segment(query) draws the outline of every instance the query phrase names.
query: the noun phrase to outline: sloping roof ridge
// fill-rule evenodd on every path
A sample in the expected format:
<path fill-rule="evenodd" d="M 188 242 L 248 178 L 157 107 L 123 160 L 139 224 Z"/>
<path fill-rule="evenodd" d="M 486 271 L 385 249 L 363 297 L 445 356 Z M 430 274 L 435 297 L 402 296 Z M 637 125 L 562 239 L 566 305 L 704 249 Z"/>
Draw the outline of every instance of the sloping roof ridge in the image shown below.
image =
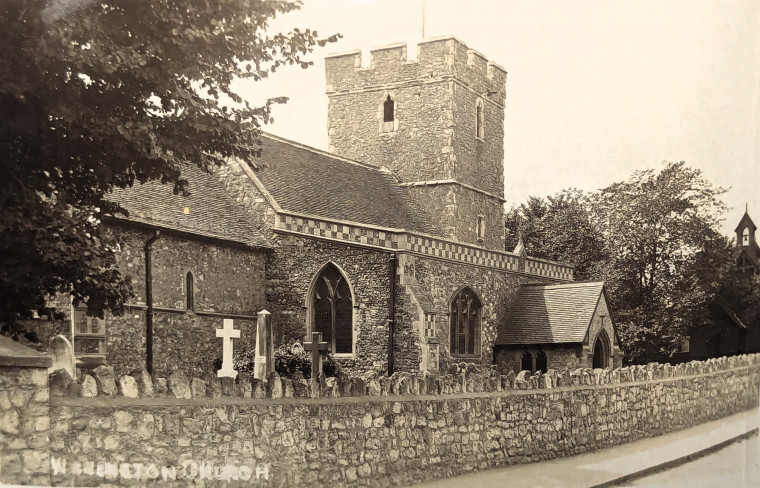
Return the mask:
<path fill-rule="evenodd" d="M 390 170 L 382 166 L 377 166 L 367 163 L 354 160 L 337 155 L 328 151 L 321 150 L 313 147 L 266 132 L 262 132 L 262 136 L 271 139 L 320 155 L 329 157 L 333 159 L 349 163 L 368 169 L 376 171 L 382 174 L 390 175 L 396 177 Z"/>
<path fill-rule="evenodd" d="M 521 287 L 548 288 L 565 288 L 572 287 L 595 286 L 604 286 L 605 282 L 603 281 L 587 281 L 583 282 L 575 282 L 556 284 L 549 284 L 551 285 L 536 283 L 526 283 L 521 285 Z"/>

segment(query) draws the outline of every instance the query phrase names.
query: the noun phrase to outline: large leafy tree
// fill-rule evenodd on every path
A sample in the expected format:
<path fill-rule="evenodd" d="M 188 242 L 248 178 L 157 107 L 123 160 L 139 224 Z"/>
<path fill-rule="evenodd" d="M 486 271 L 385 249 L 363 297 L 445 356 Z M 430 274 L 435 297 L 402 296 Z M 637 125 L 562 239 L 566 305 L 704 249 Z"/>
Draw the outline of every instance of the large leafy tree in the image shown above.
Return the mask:
<path fill-rule="evenodd" d="M 90 313 L 101 315 L 104 308 L 118 314 L 132 289 L 115 265 L 114 244 L 101 230 L 101 217 L 123 211 L 107 199 L 110 190 L 156 179 L 174 186 L 176 193 L 189 191 L 181 175 L 182 166 L 193 163 L 207 170 L 233 156 L 252 162 L 259 152 L 260 125 L 269 119 L 271 106 L 283 99 L 271 99 L 261 106 L 251 106 L 231 89 L 232 82 L 240 78 L 262 79 L 284 64 L 310 65 L 305 56 L 315 47 L 336 38 L 320 38 L 315 31 L 296 29 L 286 34 L 269 34 L 266 29 L 272 17 L 299 7 L 297 2 L 270 0 L 108 0 L 71 2 L 60 0 L 4 0 L 0 5 L 0 172 L 0 323 L 9 324 L 36 311 L 47 312 L 47 299 L 57 293 L 71 294 L 75 302 L 86 301 Z"/>
<path fill-rule="evenodd" d="M 704 316 L 713 291 L 699 275 L 716 273 L 710 266 L 723 267 L 718 262 L 698 261 L 699 256 L 709 253 L 718 259 L 721 239 L 718 229 L 719 218 L 727 209 L 719 198 L 726 190 L 714 186 L 696 170 L 680 162 L 668 162 L 659 170 L 636 171 L 628 180 L 610 185 L 595 196 L 593 207 L 597 222 L 603 231 L 610 258 L 607 265 L 612 272 L 610 286 L 622 341 L 629 360 L 640 361 L 664 359 L 676 351 L 681 337 L 685 335 L 697 317 Z"/>
<path fill-rule="evenodd" d="M 565 190 L 557 194 L 544 198 L 530 197 L 527 202 L 511 209 L 506 214 L 506 250 L 513 250 L 521 236 L 531 256 L 559 261 L 573 266 L 575 279 L 581 281 L 593 278 L 597 264 L 606 260 L 607 255 L 603 237 L 600 230 L 593 222 L 588 196 L 577 190 Z"/>

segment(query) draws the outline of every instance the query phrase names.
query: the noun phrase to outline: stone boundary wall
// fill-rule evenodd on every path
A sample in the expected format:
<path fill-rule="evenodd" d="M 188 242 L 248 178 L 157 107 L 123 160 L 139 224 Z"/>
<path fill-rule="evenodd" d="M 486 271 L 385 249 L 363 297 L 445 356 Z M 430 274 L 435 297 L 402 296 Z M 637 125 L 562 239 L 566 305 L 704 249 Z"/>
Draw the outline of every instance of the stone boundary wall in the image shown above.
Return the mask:
<path fill-rule="evenodd" d="M 18 427 L 3 430 L 0 482 L 17 483 L 136 486 L 163 480 L 170 485 L 240 486 L 353 485 L 393 486 L 483 469 L 577 454 L 699 424 L 757 406 L 760 389 L 760 355 L 745 355 L 672 366 L 653 364 L 609 370 L 579 370 L 536 374 L 502 375 L 469 367 L 440 377 L 396 374 L 389 378 L 325 378 L 290 381 L 271 374 L 268 381 L 189 380 L 177 371 L 167 379 L 153 378 L 145 373 L 120 377 L 117 383 L 106 367 L 76 382 L 59 371 L 50 376 L 49 423 L 25 420 L 26 412 L 20 399 L 11 404 L 19 418 Z M 15 371 L 3 370 L 0 416 L 10 409 L 4 395 L 14 399 Z M 49 440 L 48 445 L 31 444 L 30 434 L 40 427 Z"/>

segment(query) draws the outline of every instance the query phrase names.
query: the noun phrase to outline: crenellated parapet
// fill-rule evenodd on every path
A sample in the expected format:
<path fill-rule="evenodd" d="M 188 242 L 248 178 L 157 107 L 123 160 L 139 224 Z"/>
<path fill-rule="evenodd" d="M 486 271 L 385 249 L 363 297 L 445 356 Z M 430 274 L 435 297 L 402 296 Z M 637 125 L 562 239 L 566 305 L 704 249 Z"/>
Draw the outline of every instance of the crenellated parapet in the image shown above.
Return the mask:
<path fill-rule="evenodd" d="M 463 42 L 453 37 L 443 37 L 422 41 L 417 46 L 417 60 L 408 60 L 407 43 L 397 43 L 370 50 L 370 66 L 363 67 L 361 50 L 357 50 L 329 55 L 325 60 L 328 93 L 383 87 L 400 83 L 439 81 L 452 78 L 500 105 L 504 105 L 505 89 L 507 73 L 505 69 L 487 59 L 484 55 L 470 48 Z"/>

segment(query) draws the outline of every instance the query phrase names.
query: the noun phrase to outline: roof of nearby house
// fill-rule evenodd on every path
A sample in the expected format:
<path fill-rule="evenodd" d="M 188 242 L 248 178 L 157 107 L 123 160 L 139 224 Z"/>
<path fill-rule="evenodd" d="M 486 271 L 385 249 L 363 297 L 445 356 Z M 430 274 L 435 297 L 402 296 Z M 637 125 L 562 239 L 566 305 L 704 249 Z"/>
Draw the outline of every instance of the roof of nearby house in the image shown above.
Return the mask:
<path fill-rule="evenodd" d="M 119 204 L 130 212 L 128 217 L 118 216 L 119 220 L 123 220 L 229 241 L 260 247 L 266 247 L 265 243 L 248 219 L 242 206 L 233 200 L 217 177 L 202 170 L 197 166 L 188 164 L 182 171 L 182 177 L 188 180 L 190 195 L 186 197 L 173 194 L 173 185 L 153 181 L 142 184 L 136 183 L 133 187 L 114 190 L 111 200 Z"/>
<path fill-rule="evenodd" d="M 405 188 L 399 186 L 397 178 L 387 169 L 353 161 L 267 134 L 263 134 L 261 158 L 254 161 L 260 168 L 255 175 L 278 204 L 284 211 L 312 215 L 330 220 L 339 220 L 392 228 L 403 229 L 433 234 L 439 233 L 421 209 L 412 206 Z"/>
<path fill-rule="evenodd" d="M 499 330 L 496 345 L 523 344 L 583 343 L 600 298 L 603 296 L 604 282 L 588 282 L 553 285 L 522 285 L 506 322 Z"/>

